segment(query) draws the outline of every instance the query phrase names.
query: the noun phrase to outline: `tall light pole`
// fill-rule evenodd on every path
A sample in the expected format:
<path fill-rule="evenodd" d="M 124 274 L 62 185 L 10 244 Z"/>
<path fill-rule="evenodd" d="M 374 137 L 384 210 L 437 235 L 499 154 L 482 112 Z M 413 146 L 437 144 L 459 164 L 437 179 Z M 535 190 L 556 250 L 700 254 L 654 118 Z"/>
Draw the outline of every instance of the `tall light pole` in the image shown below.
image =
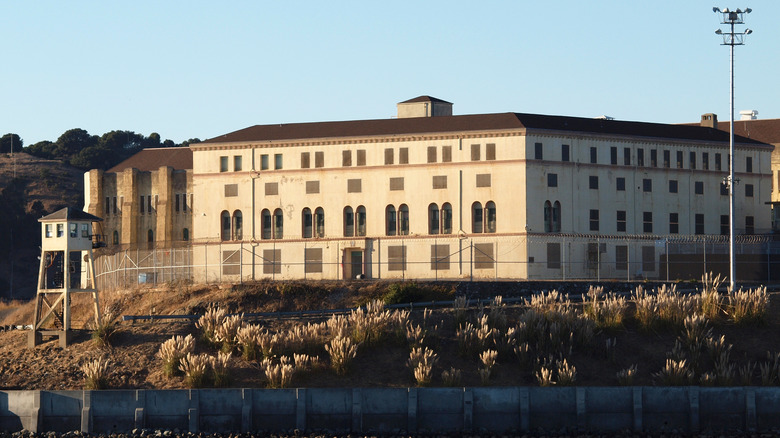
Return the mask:
<path fill-rule="evenodd" d="M 749 7 L 744 10 L 737 9 L 733 11 L 726 8 L 722 10 L 717 7 L 713 7 L 713 12 L 722 14 L 722 19 L 721 24 L 726 24 L 730 25 L 730 29 L 727 33 L 719 29 L 714 33 L 723 36 L 723 41 L 722 45 L 730 45 L 730 127 L 729 174 L 727 181 L 729 192 L 729 244 L 730 266 L 729 282 L 731 290 L 735 290 L 736 278 L 735 241 L 735 193 L 734 186 L 736 182 L 734 175 L 735 157 L 734 134 L 734 48 L 735 46 L 744 44 L 744 36 L 753 32 L 748 28 L 741 32 L 735 32 L 735 25 L 740 25 L 744 23 L 743 18 L 744 14 L 752 11 Z"/>

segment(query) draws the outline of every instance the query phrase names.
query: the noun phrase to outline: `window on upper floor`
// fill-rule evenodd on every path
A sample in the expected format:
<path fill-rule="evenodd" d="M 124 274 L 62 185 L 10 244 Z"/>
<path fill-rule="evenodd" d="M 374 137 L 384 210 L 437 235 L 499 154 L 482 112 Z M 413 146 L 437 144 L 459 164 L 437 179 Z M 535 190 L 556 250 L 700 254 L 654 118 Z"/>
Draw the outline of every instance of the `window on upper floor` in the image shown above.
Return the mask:
<path fill-rule="evenodd" d="M 657 150 L 655 149 L 651 149 L 650 152 L 650 166 L 653 167 L 658 167 L 658 157 Z"/>
<path fill-rule="evenodd" d="M 485 159 L 488 161 L 492 161 L 496 159 L 496 145 L 493 143 L 488 143 L 486 144 L 485 153 Z"/>
<path fill-rule="evenodd" d="M 703 152 L 702 155 L 702 169 L 707 170 L 709 170 L 709 155 L 707 152 Z"/>
<path fill-rule="evenodd" d="M 561 149 L 561 161 L 566 162 L 570 161 L 570 145 L 566 144 L 562 144 Z"/>
<path fill-rule="evenodd" d="M 485 205 L 485 220 L 486 218 L 485 227 L 485 233 L 495 233 L 496 231 L 497 214 L 495 202 L 489 200 Z"/>
<path fill-rule="evenodd" d="M 653 231 L 653 221 L 652 216 L 653 216 L 652 212 L 645 211 L 647 212 L 643 212 L 643 232 L 646 233 L 652 233 Z"/>
<path fill-rule="evenodd" d="M 597 209 L 590 209 L 589 220 L 589 230 L 592 231 L 599 231 L 599 210 Z"/>
<path fill-rule="evenodd" d="M 643 179 L 643 192 L 652 192 L 652 179 Z"/>
<path fill-rule="evenodd" d="M 694 151 L 690 151 L 689 154 L 689 165 L 690 169 L 696 169 L 697 164 L 696 161 L 696 154 Z"/>
<path fill-rule="evenodd" d="M 261 170 L 268 170 L 269 168 L 269 155 L 267 154 L 262 154 L 260 157 L 260 165 Z"/>
<path fill-rule="evenodd" d="M 557 187 L 558 185 L 557 174 L 553 173 L 548 173 L 547 184 L 548 187 Z"/>
<path fill-rule="evenodd" d="M 678 193 L 678 181 L 676 180 L 669 180 L 669 193 Z"/>
<path fill-rule="evenodd" d="M 704 227 L 705 225 L 704 214 L 700 214 L 699 213 L 695 214 L 695 234 L 700 235 L 704 234 L 705 232 Z"/>
<path fill-rule="evenodd" d="M 472 233 L 483 233 L 483 210 L 481 202 L 474 202 L 471 209 L 472 215 Z"/>
<path fill-rule="evenodd" d="M 342 165 L 343 167 L 347 167 L 352 166 L 352 151 L 350 150 L 343 150 L 342 153 Z"/>
<path fill-rule="evenodd" d="M 386 165 L 390 165 L 394 164 L 394 149 L 392 148 L 385 148 L 384 151 L 384 164 Z"/>
<path fill-rule="evenodd" d="M 451 162 L 452 160 L 452 147 L 450 146 L 443 146 L 442 149 L 442 162 Z"/>
<path fill-rule="evenodd" d="M 638 149 L 637 150 L 637 166 L 643 167 L 645 165 L 644 162 L 644 149 L 640 148 Z"/>
<path fill-rule="evenodd" d="M 534 146 L 534 159 L 539 160 L 543 160 L 543 144 L 539 142 L 536 142 Z"/>
<path fill-rule="evenodd" d="M 308 152 L 302 152 L 301 155 L 301 168 L 305 169 L 306 168 L 310 168 L 310 153 Z"/>
<path fill-rule="evenodd" d="M 752 216 L 746 216 L 745 219 L 745 234 L 751 235 L 755 233 L 754 222 L 754 217 Z"/>
<path fill-rule="evenodd" d="M 283 155 L 281 154 L 275 154 L 274 157 L 274 165 L 276 170 L 283 169 Z"/>
<path fill-rule="evenodd" d="M 616 211 L 616 231 L 619 232 L 626 232 L 626 226 L 627 220 L 626 211 L 621 210 L 617 210 L 619 211 Z"/>
<path fill-rule="evenodd" d="M 311 210 L 307 207 L 302 210 L 302 238 L 309 238 L 313 237 L 313 218 Z"/>
<path fill-rule="evenodd" d="M 229 157 L 227 156 L 220 156 L 220 172 L 227 172 L 228 170 L 229 163 L 228 161 Z"/>
<path fill-rule="evenodd" d="M 745 171 L 748 173 L 752 173 L 753 171 L 753 164 L 752 157 L 748 156 L 747 158 L 746 156 L 746 166 Z"/>
<path fill-rule="evenodd" d="M 754 193 L 754 188 L 753 184 L 746 184 L 745 187 L 745 196 L 748 197 L 753 197 Z"/>
<path fill-rule="evenodd" d="M 437 161 L 437 148 L 434 146 L 430 146 L 428 147 L 427 148 L 427 163 L 436 163 Z"/>
<path fill-rule="evenodd" d="M 409 164 L 408 147 L 402 147 L 404 148 L 399 148 L 399 164 Z"/>
<path fill-rule="evenodd" d="M 590 163 L 595 164 L 597 163 L 597 148 L 595 147 L 590 147 Z"/>
<path fill-rule="evenodd" d="M 714 158 L 715 170 L 719 171 L 722 170 L 722 161 L 721 154 L 716 152 Z"/>
<path fill-rule="evenodd" d="M 618 161 L 618 154 L 617 147 L 610 147 L 610 163 L 613 165 L 617 165 Z"/>
<path fill-rule="evenodd" d="M 679 232 L 679 217 L 678 213 L 670 213 L 669 216 L 669 233 L 672 234 L 678 234 Z"/>
<path fill-rule="evenodd" d="M 663 167 L 666 168 L 670 168 L 671 156 L 669 150 L 664 150 L 663 153 Z"/>
<path fill-rule="evenodd" d="M 318 152 L 315 152 L 315 168 L 320 168 L 324 167 L 324 152 L 320 151 L 316 151 Z"/>
<path fill-rule="evenodd" d="M 683 152 L 681 151 L 677 151 L 676 156 L 677 160 L 676 161 L 676 166 L 678 169 L 682 169 L 683 167 Z"/>
<path fill-rule="evenodd" d="M 239 172 L 237 171 L 242 171 L 242 156 L 238 155 L 233 157 L 234 159 L 234 171 Z"/>
<path fill-rule="evenodd" d="M 695 194 L 702 195 L 704 194 L 704 185 L 703 181 L 696 181 L 694 182 Z"/>
<path fill-rule="evenodd" d="M 594 176 L 593 175 L 589 176 L 589 188 L 597 190 L 599 187 L 599 185 L 598 176 Z"/>
<path fill-rule="evenodd" d="M 471 161 L 479 161 L 481 158 L 480 144 L 472 144 L 471 147 Z"/>
<path fill-rule="evenodd" d="M 366 236 L 367 218 L 366 212 L 366 208 L 362 205 L 357 207 L 355 214 L 356 224 L 356 236 Z"/>
<path fill-rule="evenodd" d="M 631 149 L 629 148 L 624 148 L 624 165 L 631 165 Z"/>
<path fill-rule="evenodd" d="M 358 149 L 356 152 L 356 165 L 359 166 L 365 166 L 366 164 L 366 150 L 362 149 Z"/>
<path fill-rule="evenodd" d="M 625 191 L 625 178 L 623 177 L 617 177 L 616 180 L 616 190 L 619 191 Z"/>

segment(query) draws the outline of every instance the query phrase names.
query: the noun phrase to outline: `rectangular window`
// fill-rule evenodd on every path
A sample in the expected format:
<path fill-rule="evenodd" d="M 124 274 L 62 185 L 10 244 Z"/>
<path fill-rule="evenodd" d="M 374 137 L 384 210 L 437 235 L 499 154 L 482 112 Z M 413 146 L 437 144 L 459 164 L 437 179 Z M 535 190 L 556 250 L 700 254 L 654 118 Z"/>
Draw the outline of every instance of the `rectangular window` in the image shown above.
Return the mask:
<path fill-rule="evenodd" d="M 152 214 L 152 197 L 150 194 L 148 197 L 147 195 L 147 199 L 148 213 L 151 214 Z"/>
<path fill-rule="evenodd" d="M 220 172 L 227 172 L 228 170 L 228 156 L 220 156 Z"/>
<path fill-rule="evenodd" d="M 704 214 L 697 214 L 699 213 L 695 214 L 695 234 L 699 235 L 703 235 L 704 233 Z"/>
<path fill-rule="evenodd" d="M 305 169 L 306 168 L 310 168 L 310 153 L 308 152 L 302 152 L 301 155 L 301 168 Z"/>
<path fill-rule="evenodd" d="M 430 163 L 436 163 L 437 161 L 437 148 L 434 146 L 431 146 L 427 147 L 427 162 Z"/>
<path fill-rule="evenodd" d="M 666 168 L 670 168 L 670 151 L 668 150 L 664 150 L 663 153 L 663 167 Z"/>
<path fill-rule="evenodd" d="M 222 275 L 239 275 L 241 272 L 241 256 L 240 252 L 236 251 L 222 251 L 222 260 L 221 264 L 222 268 Z"/>
<path fill-rule="evenodd" d="M 182 195 L 182 212 L 186 212 L 188 207 L 187 206 L 187 194 L 185 193 L 183 194 Z"/>
<path fill-rule="evenodd" d="M 388 246 L 388 271 L 402 271 L 406 269 L 406 246 Z"/>
<path fill-rule="evenodd" d="M 140 197 L 139 205 L 140 209 L 140 214 L 144 214 L 145 212 L 145 198 L 142 194 Z"/>
<path fill-rule="evenodd" d="M 51 238 L 52 236 L 52 224 L 46 224 L 45 227 L 45 237 L 47 238 Z"/>
<path fill-rule="evenodd" d="M 362 180 L 360 179 L 349 179 L 348 181 L 348 185 L 347 189 L 348 193 L 361 193 L 362 191 Z"/>
<path fill-rule="evenodd" d="M 640 148 L 638 149 L 637 150 L 637 166 L 643 167 L 644 165 L 644 149 Z"/>
<path fill-rule="evenodd" d="M 472 144 L 471 147 L 471 161 L 479 161 L 480 159 L 480 145 L 478 144 Z"/>
<path fill-rule="evenodd" d="M 238 184 L 227 184 L 225 185 L 224 186 L 224 196 L 227 197 L 237 197 L 238 195 Z"/>
<path fill-rule="evenodd" d="M 449 245 L 431 245 L 431 270 L 446 270 L 450 269 L 450 254 Z"/>
<path fill-rule="evenodd" d="M 362 150 L 360 149 L 356 151 L 356 158 L 357 162 L 356 165 L 359 166 L 365 166 L 366 164 L 366 150 Z"/>
<path fill-rule="evenodd" d="M 755 231 L 754 226 L 754 217 L 752 216 L 746 216 L 745 219 L 745 233 L 749 235 L 753 235 Z"/>
<path fill-rule="evenodd" d="M 658 167 L 658 163 L 657 150 L 655 149 L 651 149 L 650 152 L 650 166 L 653 167 Z"/>
<path fill-rule="evenodd" d="M 350 150 L 346 150 L 342 151 L 342 165 L 343 167 L 347 167 L 352 166 L 352 151 Z"/>
<path fill-rule="evenodd" d="M 652 212 L 643 212 L 643 232 L 646 233 L 652 233 L 653 229 Z"/>
<path fill-rule="evenodd" d="M 321 273 L 323 264 L 322 259 L 322 248 L 305 248 L 305 273 Z"/>
<path fill-rule="evenodd" d="M 476 176 L 476 187 L 491 187 L 491 174 L 479 174 L 477 175 Z"/>
<path fill-rule="evenodd" d="M 263 249 L 263 274 L 281 274 L 281 249 Z"/>
<path fill-rule="evenodd" d="M 443 146 L 442 149 L 442 162 L 451 162 L 452 160 L 452 147 L 450 146 Z"/>
<path fill-rule="evenodd" d="M 536 160 L 543 160 L 543 144 L 538 142 L 536 144 L 535 142 L 534 156 Z"/>
<path fill-rule="evenodd" d="M 234 156 L 234 171 L 237 172 L 242 171 L 242 156 L 238 155 L 240 156 Z"/>
<path fill-rule="evenodd" d="M 64 224 L 58 223 L 60 224 L 56 224 L 56 237 L 58 237 L 59 238 L 64 236 Z"/>
<path fill-rule="evenodd" d="M 669 216 L 669 233 L 672 234 L 678 234 L 679 232 L 679 218 L 678 213 L 670 213 Z"/>
<path fill-rule="evenodd" d="M 669 193 L 678 193 L 678 181 L 676 180 L 669 180 Z"/>
<path fill-rule="evenodd" d="M 112 199 L 112 210 L 113 214 L 117 214 L 118 209 L 117 206 L 117 198 L 115 195 Z"/>
<path fill-rule="evenodd" d="M 729 191 L 728 186 L 725 182 L 722 182 L 719 184 L 720 188 L 720 195 L 723 196 L 727 196 L 729 195 Z"/>
<path fill-rule="evenodd" d="M 597 148 L 595 147 L 590 147 L 590 163 L 595 164 L 597 163 Z"/>
<path fill-rule="evenodd" d="M 402 177 L 392 177 L 389 181 L 389 187 L 390 191 L 403 191 L 404 189 L 404 178 Z"/>
<path fill-rule="evenodd" d="M 683 152 L 681 151 L 677 151 L 676 156 L 676 166 L 678 169 L 682 169 L 683 167 Z"/>
<path fill-rule="evenodd" d="M 275 166 L 274 169 L 279 170 L 279 169 L 283 169 L 283 155 L 281 154 L 275 154 L 274 157 L 275 162 Z"/>
<path fill-rule="evenodd" d="M 694 185 L 695 187 L 695 194 L 703 195 L 704 193 L 704 185 L 703 181 L 695 181 Z"/>
<path fill-rule="evenodd" d="M 753 172 L 753 168 L 752 157 L 748 156 L 747 158 L 746 156 L 746 171 L 747 173 L 751 173 Z"/>
<path fill-rule="evenodd" d="M 316 194 L 320 193 L 320 182 L 318 181 L 306 181 L 305 186 L 306 194 Z"/>
<path fill-rule="evenodd" d="M 494 267 L 493 243 L 477 243 L 473 245 L 474 251 L 474 269 L 493 269 Z"/>
<path fill-rule="evenodd" d="M 566 162 L 570 161 L 570 145 L 566 144 L 562 144 L 561 149 L 561 161 Z"/>
<path fill-rule="evenodd" d="M 715 160 L 715 170 L 719 171 L 722 170 L 722 161 L 721 154 L 719 153 L 715 153 L 714 162 Z"/>
<path fill-rule="evenodd" d="M 589 227 L 590 231 L 599 231 L 599 210 L 595 209 L 590 209 L 589 222 Z"/>
<path fill-rule="evenodd" d="M 689 163 L 690 169 L 696 169 L 696 153 L 693 151 L 692 150 L 689 154 Z"/>
<path fill-rule="evenodd" d="M 615 269 L 617 270 L 626 271 L 628 268 L 628 247 L 624 245 L 616 246 L 616 262 Z"/>
<path fill-rule="evenodd" d="M 74 238 L 78 237 L 78 233 L 77 224 L 75 223 L 70 223 L 69 226 L 69 237 Z"/>
<path fill-rule="evenodd" d="M 720 234 L 723 235 L 729 235 L 730 224 L 729 223 L 729 216 L 727 215 L 721 215 L 720 218 L 721 230 Z"/>
<path fill-rule="evenodd" d="M 405 148 L 399 148 L 399 164 L 408 164 L 409 162 L 408 151 L 408 147 L 403 147 Z"/>
<path fill-rule="evenodd" d="M 642 268 L 643 272 L 655 272 L 655 246 L 642 246 Z"/>
<path fill-rule="evenodd" d="M 598 176 L 589 176 L 589 188 L 592 189 L 598 189 L 599 187 L 598 180 Z"/>
<path fill-rule="evenodd" d="M 446 189 L 447 187 L 447 176 L 445 175 L 441 175 L 439 176 L 433 176 L 432 179 L 432 188 L 435 189 Z"/>
<path fill-rule="evenodd" d="M 618 156 L 617 151 L 617 147 L 611 147 L 610 150 L 610 163 L 613 165 L 617 165 L 618 158 L 616 157 Z"/>
<path fill-rule="evenodd" d="M 485 159 L 489 161 L 492 161 L 496 159 L 496 147 L 494 143 L 486 143 Z"/>
<path fill-rule="evenodd" d="M 549 173 L 548 176 L 547 180 L 548 179 L 547 183 L 548 187 L 557 187 L 557 174 L 553 173 Z"/>
<path fill-rule="evenodd" d="M 267 182 L 269 183 L 265 183 L 264 188 L 265 195 L 268 196 L 278 195 L 278 183 L 274 182 Z"/>
<path fill-rule="evenodd" d="M 631 152 L 630 148 L 624 148 L 624 165 L 631 165 Z"/>
<path fill-rule="evenodd" d="M 709 155 L 707 152 L 703 152 L 705 153 L 702 153 L 702 169 L 707 170 L 709 170 Z"/>
<path fill-rule="evenodd" d="M 319 152 L 315 152 L 315 168 L 320 168 L 324 167 L 324 152 L 320 151 Z"/>
<path fill-rule="evenodd" d="M 88 224 L 81 224 L 81 237 L 84 238 L 88 238 L 90 237 L 89 232 L 89 228 Z"/>
<path fill-rule="evenodd" d="M 745 196 L 748 197 L 753 197 L 754 193 L 754 188 L 753 184 L 746 184 L 745 187 Z"/>
<path fill-rule="evenodd" d="M 560 269 L 561 265 L 561 248 L 560 243 L 547 243 L 547 269 Z"/>
<path fill-rule="evenodd" d="M 110 197 L 105 197 L 104 212 L 107 215 L 111 214 L 110 213 Z"/>
<path fill-rule="evenodd" d="M 386 165 L 390 165 L 394 164 L 394 149 L 390 148 L 386 148 L 384 151 L 384 164 Z"/>
<path fill-rule="evenodd" d="M 643 179 L 643 192 L 652 192 L 652 179 Z"/>
<path fill-rule="evenodd" d="M 616 190 L 619 191 L 625 191 L 625 178 L 623 177 L 617 177 L 616 180 Z"/>
<path fill-rule="evenodd" d="M 619 232 L 626 232 L 626 211 L 622 211 L 618 210 L 616 213 L 616 230 Z"/>
<path fill-rule="evenodd" d="M 260 158 L 261 158 L 261 170 L 268 170 L 269 168 L 269 155 L 267 154 L 262 154 Z"/>

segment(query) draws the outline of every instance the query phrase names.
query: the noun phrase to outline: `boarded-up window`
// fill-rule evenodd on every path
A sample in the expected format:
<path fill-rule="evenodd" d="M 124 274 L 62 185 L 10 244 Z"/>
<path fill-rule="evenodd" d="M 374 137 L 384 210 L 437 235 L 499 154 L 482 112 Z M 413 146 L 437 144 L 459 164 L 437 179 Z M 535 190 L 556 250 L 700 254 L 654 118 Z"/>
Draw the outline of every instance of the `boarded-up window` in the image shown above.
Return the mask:
<path fill-rule="evenodd" d="M 310 153 L 308 152 L 305 152 L 301 153 L 301 168 L 310 168 Z"/>
<path fill-rule="evenodd" d="M 450 146 L 443 146 L 442 149 L 442 162 L 451 162 L 452 160 L 452 147 Z"/>
<path fill-rule="evenodd" d="M 321 152 L 315 152 L 315 168 L 320 168 L 324 167 L 324 152 L 320 151 Z"/>
<path fill-rule="evenodd" d="M 309 194 L 315 194 L 320 193 L 320 182 L 318 181 L 306 181 L 306 193 Z"/>
<path fill-rule="evenodd" d="M 441 176 L 433 176 L 432 183 L 433 190 L 434 189 L 446 189 L 447 187 L 447 178 L 446 174 Z"/>
<path fill-rule="evenodd" d="M 241 267 L 240 264 L 240 251 L 222 251 L 222 275 L 239 275 Z"/>
<path fill-rule="evenodd" d="M 408 164 L 409 160 L 408 155 L 408 148 L 399 148 L 399 164 Z"/>
<path fill-rule="evenodd" d="M 476 187 L 491 187 L 491 174 L 479 174 L 477 175 L 476 176 Z"/>
<path fill-rule="evenodd" d="M 429 146 L 427 149 L 427 162 L 429 163 L 433 163 L 437 162 L 437 148 L 434 146 Z"/>
<path fill-rule="evenodd" d="M 390 178 L 390 190 L 393 191 L 400 191 L 404 190 L 404 178 L 402 177 L 397 177 L 393 178 Z"/>
<path fill-rule="evenodd" d="M 342 166 L 349 167 L 347 166 L 352 166 L 352 151 L 350 150 L 344 150 L 342 153 Z"/>
<path fill-rule="evenodd" d="M 486 145 L 486 160 L 495 160 L 496 158 L 496 148 L 494 143 L 489 143 L 487 144 Z"/>
<path fill-rule="evenodd" d="M 361 193 L 362 189 L 362 180 L 360 179 L 349 179 L 348 182 L 348 193 Z"/>
<path fill-rule="evenodd" d="M 642 270 L 645 272 L 652 272 L 656 270 L 655 263 L 655 248 L 652 246 L 642 246 Z"/>
<path fill-rule="evenodd" d="M 263 252 L 263 274 L 281 274 L 281 249 L 264 249 Z"/>
<path fill-rule="evenodd" d="M 561 265 L 561 250 L 560 243 L 547 243 L 547 269 L 560 269 Z"/>
<path fill-rule="evenodd" d="M 274 182 L 272 183 L 265 183 L 265 195 L 278 195 L 278 183 Z"/>
<path fill-rule="evenodd" d="M 384 151 L 384 164 L 386 165 L 390 165 L 394 164 L 394 150 L 391 148 L 386 148 Z"/>
<path fill-rule="evenodd" d="M 406 266 L 406 250 L 405 246 L 388 246 L 388 270 L 393 271 L 398 271 L 405 270 Z"/>
<path fill-rule="evenodd" d="M 431 270 L 446 270 L 450 269 L 450 256 L 449 245 L 431 245 Z"/>
<path fill-rule="evenodd" d="M 478 243 L 474 244 L 474 248 L 473 252 L 474 256 L 474 269 L 492 269 L 494 266 L 493 243 Z"/>
<path fill-rule="evenodd" d="M 616 260 L 615 269 L 624 271 L 628 269 L 628 247 L 624 245 L 622 246 L 616 246 Z"/>
<path fill-rule="evenodd" d="M 322 248 L 305 248 L 305 273 L 322 273 Z"/>
<path fill-rule="evenodd" d="M 236 184 L 225 184 L 224 189 L 225 197 L 234 197 L 238 196 L 238 185 Z"/>
<path fill-rule="evenodd" d="M 365 166 L 366 164 L 366 150 L 357 150 L 357 155 L 356 157 L 357 161 L 356 165 L 359 166 Z"/>
<path fill-rule="evenodd" d="M 478 144 L 472 144 L 471 147 L 471 160 L 474 161 L 479 161 L 480 159 L 480 145 Z"/>

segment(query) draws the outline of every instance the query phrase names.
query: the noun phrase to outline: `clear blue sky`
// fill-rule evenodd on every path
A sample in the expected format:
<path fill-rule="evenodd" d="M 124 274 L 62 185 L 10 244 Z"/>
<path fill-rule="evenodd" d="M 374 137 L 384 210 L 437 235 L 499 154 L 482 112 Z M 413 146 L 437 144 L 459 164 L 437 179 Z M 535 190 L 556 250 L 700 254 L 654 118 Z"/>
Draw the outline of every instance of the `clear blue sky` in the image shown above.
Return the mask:
<path fill-rule="evenodd" d="M 744 4 L 719 4 L 702 0 L 637 2 L 633 1 L 310 1 L 100 1 L 6 1 L 0 23 L 2 98 L 0 133 L 17 132 L 28 146 L 42 140 L 54 141 L 66 130 L 79 127 L 97 135 L 113 130 L 131 130 L 148 136 L 152 131 L 177 142 L 196 137 L 205 139 L 257 124 L 386 118 L 394 116 L 396 103 L 425 93 L 454 103 L 454 114 L 522 112 L 590 117 L 609 115 L 618 119 L 673 123 L 697 122 L 703 112 L 716 112 L 721 120 L 728 120 L 729 50 L 713 32 L 721 26 L 712 6 L 754 9 L 745 22 L 754 32 L 736 52 L 736 109 L 758 109 L 760 118 L 780 118 L 779 66 L 780 60 L 780 0 L 750 0 Z"/>

